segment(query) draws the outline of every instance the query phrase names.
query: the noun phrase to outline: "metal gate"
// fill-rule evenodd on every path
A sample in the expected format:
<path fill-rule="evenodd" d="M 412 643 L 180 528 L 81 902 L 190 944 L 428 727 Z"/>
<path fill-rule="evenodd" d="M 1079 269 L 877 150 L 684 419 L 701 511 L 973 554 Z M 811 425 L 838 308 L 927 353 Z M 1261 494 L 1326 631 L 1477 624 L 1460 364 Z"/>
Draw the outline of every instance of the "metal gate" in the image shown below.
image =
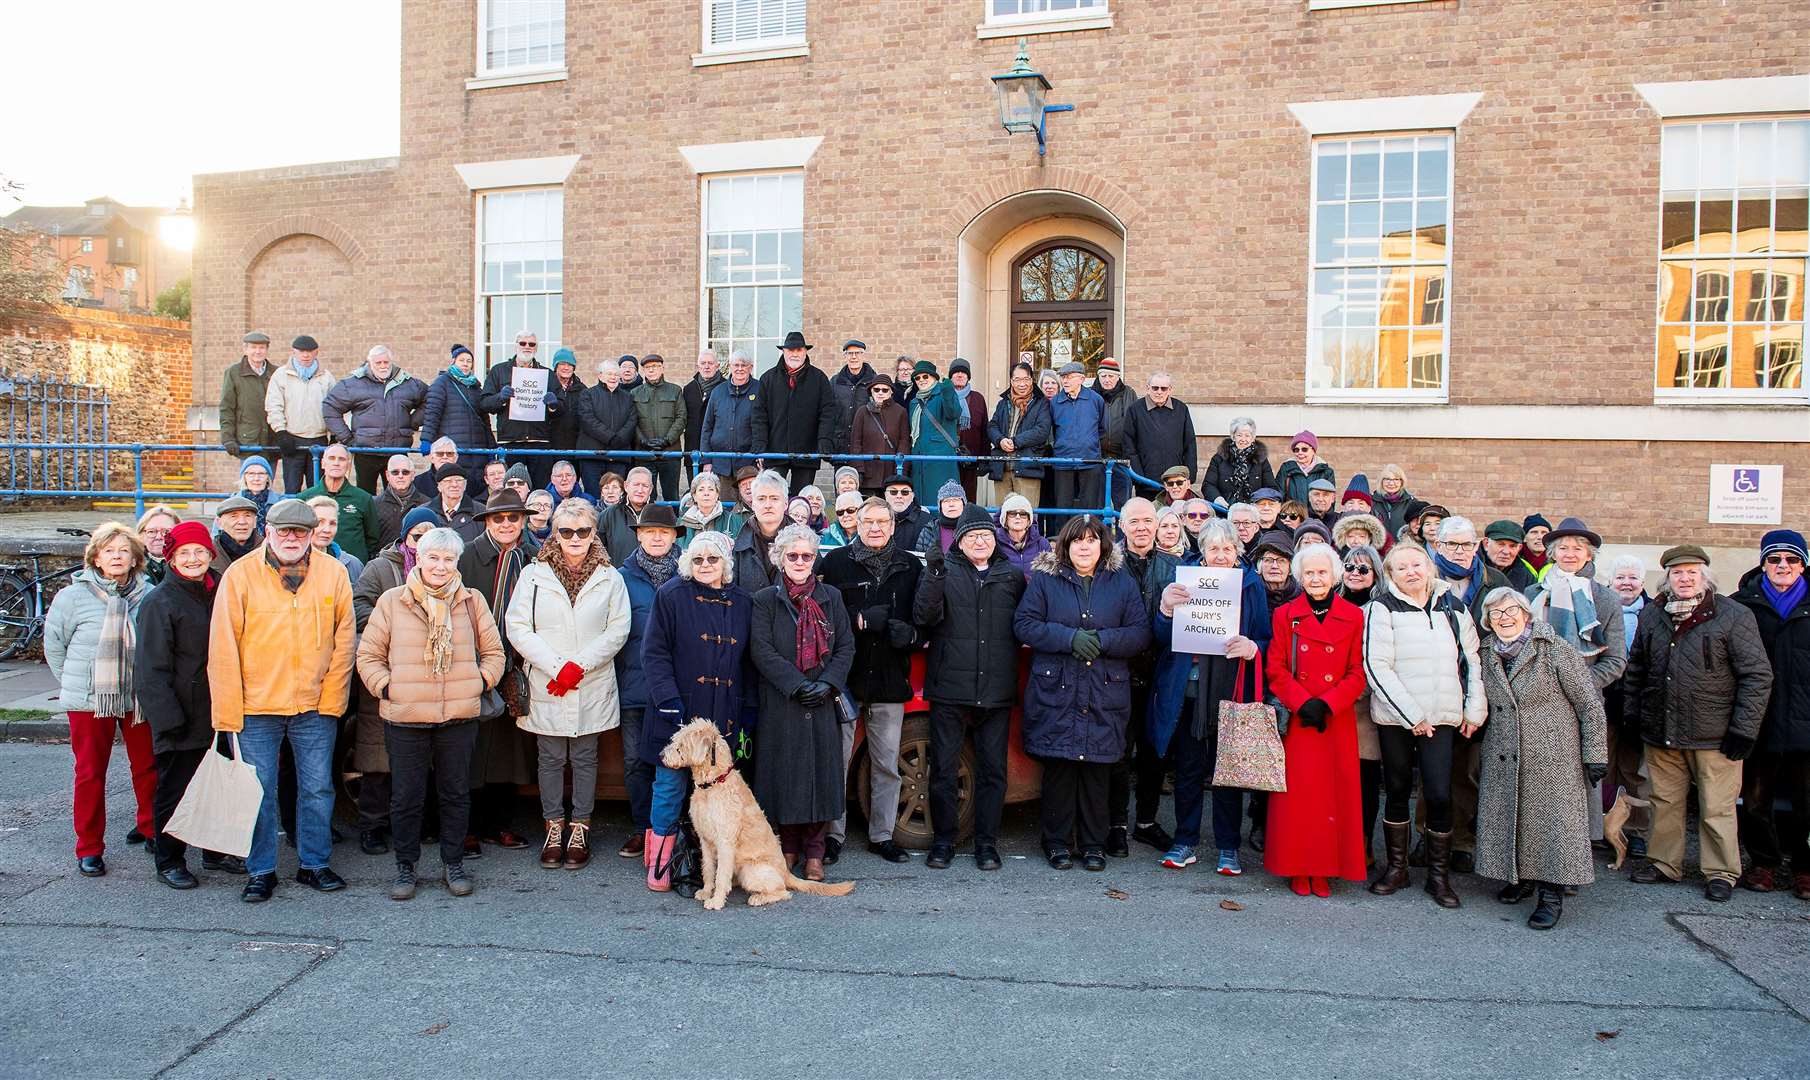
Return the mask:
<path fill-rule="evenodd" d="M 109 442 L 110 396 L 105 388 L 58 379 L 19 377 L 0 372 L 0 400 L 5 401 L 6 444 L 31 444 L 31 448 L 0 451 L 0 475 L 7 477 L 5 488 L 88 492 L 107 488 L 108 451 L 54 444 L 92 444 Z"/>

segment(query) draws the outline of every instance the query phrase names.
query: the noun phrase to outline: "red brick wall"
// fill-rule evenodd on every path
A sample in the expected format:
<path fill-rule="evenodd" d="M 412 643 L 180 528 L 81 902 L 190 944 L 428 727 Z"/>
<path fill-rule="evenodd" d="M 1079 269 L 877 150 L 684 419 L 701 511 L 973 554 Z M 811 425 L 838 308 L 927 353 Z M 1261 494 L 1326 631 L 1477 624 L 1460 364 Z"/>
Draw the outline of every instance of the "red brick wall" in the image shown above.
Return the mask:
<path fill-rule="evenodd" d="M 1123 355 L 1136 381 L 1158 364 L 1174 372 L 1178 396 L 1196 403 L 1287 404 L 1303 400 L 1311 140 L 1286 109 L 1287 102 L 1478 91 L 1484 96 L 1460 129 L 1454 154 L 1451 404 L 1649 405 L 1652 401 L 1660 121 L 1634 90 L 1634 83 L 1802 73 L 1810 10 L 1798 0 L 1592 4 L 1582 22 L 1578 5 L 1546 0 L 1422 4 L 1309 13 L 1305 2 L 1120 0 L 1112 30 L 1032 36 L 1032 61 L 1078 111 L 1052 117 L 1049 156 L 1040 168 L 1030 138 L 1001 132 L 988 76 L 1011 66 L 1012 40 L 975 40 L 983 3 L 809 5 L 810 57 L 693 69 L 699 32 L 697 4 L 568 2 L 568 80 L 469 92 L 476 5 L 408 0 L 400 159 L 197 178 L 196 363 L 215 380 L 248 323 L 247 269 L 282 230 L 319 232 L 345 253 L 354 295 L 313 328 L 336 372 L 383 339 L 418 373 L 438 367 L 450 342 L 472 340 L 473 203 L 455 163 L 578 153 L 583 157 L 565 185 L 565 339 L 584 361 L 633 349 L 687 358 L 697 346 L 699 184 L 677 151 L 685 145 L 821 134 L 825 140 L 805 171 L 805 334 L 818 343 L 859 335 L 882 357 L 908 351 L 946 359 L 954 350 L 959 231 L 1000 194 L 1044 185 L 1092 194 L 1126 224 Z M 1634 506 L 1657 490 L 1683 515 L 1702 498 L 1696 451 L 1609 444 L 1577 451 L 1615 474 L 1596 504 L 1620 529 L 1661 531 Z M 1733 460 L 1785 460 L 1792 492 L 1801 493 L 1810 447 L 1727 449 Z M 1531 468 L 1543 452 L 1531 443 L 1502 453 Z M 1446 449 L 1425 445 L 1429 472 Z M 1413 459 L 1408 446 L 1379 458 Z"/>

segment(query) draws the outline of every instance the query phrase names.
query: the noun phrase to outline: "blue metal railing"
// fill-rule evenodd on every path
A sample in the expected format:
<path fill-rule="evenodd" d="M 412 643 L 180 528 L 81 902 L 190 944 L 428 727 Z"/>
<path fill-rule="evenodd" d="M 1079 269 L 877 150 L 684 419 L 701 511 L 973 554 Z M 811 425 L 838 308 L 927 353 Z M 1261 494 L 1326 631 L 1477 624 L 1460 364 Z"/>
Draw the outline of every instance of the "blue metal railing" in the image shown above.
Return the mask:
<path fill-rule="evenodd" d="M 1160 483 L 1135 473 L 1124 461 L 1067 457 L 773 453 L 681 451 L 612 451 L 503 447 L 460 449 L 460 455 L 494 458 L 550 457 L 572 461 L 597 460 L 637 463 L 656 461 L 687 461 L 695 472 L 705 460 L 755 460 L 770 465 L 787 462 L 829 462 L 832 466 L 877 461 L 890 462 L 898 473 L 909 463 L 991 464 L 997 462 L 1071 469 L 1102 468 L 1100 508 L 1040 508 L 1038 514 L 1061 515 L 1097 514 L 1110 521 L 1118 515 L 1111 496 L 1115 474 L 1145 488 L 1160 489 Z M 214 500 L 226 499 L 236 492 L 166 492 L 145 489 L 145 455 L 149 453 L 226 453 L 222 446 L 193 444 L 82 442 L 0 443 L 0 450 L 93 451 L 130 453 L 133 463 L 133 488 L 78 490 L 24 487 L 0 488 L 0 498 L 43 497 L 101 500 L 132 499 L 140 516 L 150 503 L 174 498 Z M 417 456 L 419 447 L 356 447 L 354 453 Z M 311 456 L 310 479 L 318 483 L 320 458 L 327 446 L 307 446 Z M 275 460 L 281 448 L 244 446 L 239 449 L 264 454 Z M 103 487 L 110 477 L 101 475 Z"/>

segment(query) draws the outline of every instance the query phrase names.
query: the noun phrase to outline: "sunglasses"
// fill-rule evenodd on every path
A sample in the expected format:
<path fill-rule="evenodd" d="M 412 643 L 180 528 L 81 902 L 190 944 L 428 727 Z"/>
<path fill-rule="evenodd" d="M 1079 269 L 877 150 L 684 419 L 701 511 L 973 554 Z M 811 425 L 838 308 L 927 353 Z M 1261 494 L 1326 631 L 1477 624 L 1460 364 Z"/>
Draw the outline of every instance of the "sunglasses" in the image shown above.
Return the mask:
<path fill-rule="evenodd" d="M 1191 520 L 1205 520 L 1213 516 L 1210 512 L 1188 512 L 1185 516 Z"/>
<path fill-rule="evenodd" d="M 1150 385 L 1149 390 L 1153 392 L 1166 392 L 1172 388 L 1167 385 Z"/>
<path fill-rule="evenodd" d="M 1766 565 L 1773 566 L 1803 566 L 1803 560 L 1795 555 L 1775 554 L 1769 556 L 1764 560 Z"/>
<path fill-rule="evenodd" d="M 582 527 L 578 528 L 560 527 L 556 531 L 561 539 L 586 539 L 592 537 L 594 530 L 590 527 Z"/>
<path fill-rule="evenodd" d="M 1303 520 L 1302 515 L 1291 513 L 1288 513 L 1279 515 L 1280 519 L 1284 521 L 1292 521 L 1299 522 Z"/>
<path fill-rule="evenodd" d="M 858 508 L 845 508 L 836 511 L 836 516 L 840 517 L 843 516 L 855 515 L 859 512 Z"/>
<path fill-rule="evenodd" d="M 892 392 L 891 387 L 876 385 L 869 392 L 875 396 L 889 396 Z"/>
<path fill-rule="evenodd" d="M 519 348 L 537 348 L 537 342 L 531 341 L 519 341 L 516 343 Z"/>
<path fill-rule="evenodd" d="M 1366 574 L 1373 573 L 1373 568 L 1365 563 L 1359 562 L 1357 563 L 1346 563 L 1343 568 L 1346 573 L 1357 574 Z"/>
<path fill-rule="evenodd" d="M 1185 486 L 1187 483 L 1187 479 L 1178 477 L 1179 478 L 1173 478 L 1164 482 L 1166 486 Z"/>
<path fill-rule="evenodd" d="M 816 554 L 812 552 L 789 552 L 784 555 L 785 562 L 799 564 L 811 563 L 816 558 Z"/>
<path fill-rule="evenodd" d="M 692 557 L 692 565 L 702 565 L 711 566 L 720 564 L 722 560 L 721 556 L 712 554 L 702 554 Z"/>
<path fill-rule="evenodd" d="M 489 515 L 489 519 L 502 523 L 519 523 L 524 520 L 524 515 L 520 513 L 510 512 L 500 512 Z"/>
<path fill-rule="evenodd" d="M 508 487 L 526 489 L 530 486 L 527 482 L 519 479 L 511 479 L 506 481 L 505 486 Z"/>
<path fill-rule="evenodd" d="M 396 468 L 386 470 L 388 475 L 395 476 L 403 476 L 412 474 L 412 469 L 408 468 Z"/>

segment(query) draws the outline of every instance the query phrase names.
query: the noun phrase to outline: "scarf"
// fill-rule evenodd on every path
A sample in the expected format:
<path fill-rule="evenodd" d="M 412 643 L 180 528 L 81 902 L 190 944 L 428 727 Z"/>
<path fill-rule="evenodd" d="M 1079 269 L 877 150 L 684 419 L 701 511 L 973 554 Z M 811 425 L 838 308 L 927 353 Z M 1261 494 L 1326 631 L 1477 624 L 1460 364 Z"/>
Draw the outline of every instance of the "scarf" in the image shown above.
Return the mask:
<path fill-rule="evenodd" d="M 1233 444 L 1230 448 L 1229 458 L 1232 466 L 1231 487 L 1237 496 L 1237 501 L 1248 501 L 1257 475 L 1257 464 L 1258 452 L 1257 445 L 1254 441 L 1249 447 L 1240 448 Z"/>
<path fill-rule="evenodd" d="M 310 380 L 318 373 L 320 366 L 318 359 L 313 363 L 304 367 L 298 360 L 292 357 L 290 363 L 292 370 L 305 381 Z"/>
<path fill-rule="evenodd" d="M 1462 568 L 1434 550 L 1433 559 L 1437 571 L 1441 578 L 1454 585 L 1455 591 L 1461 582 L 1460 600 L 1469 605 L 1484 579 L 1484 566 L 1485 560 L 1475 556 L 1469 569 Z"/>
<path fill-rule="evenodd" d="M 302 555 L 294 564 L 282 564 L 267 546 L 264 550 L 267 564 L 276 571 L 284 589 L 292 594 L 298 593 L 306 578 L 313 547 L 305 548 Z"/>
<path fill-rule="evenodd" d="M 462 586 L 461 582 L 456 575 L 437 589 L 427 586 L 419 569 L 409 571 L 404 584 L 410 596 L 426 612 L 428 627 L 423 659 L 432 675 L 445 676 L 452 668 L 454 635 L 451 623 L 451 606 Z"/>
<path fill-rule="evenodd" d="M 1279 587 L 1272 588 L 1265 582 L 1265 587 L 1270 609 L 1273 612 L 1303 593 L 1302 587 L 1291 577 L 1285 579 Z"/>
<path fill-rule="evenodd" d="M 831 651 L 827 616 L 813 595 L 817 582 L 813 576 L 802 583 L 794 583 L 785 578 L 786 593 L 798 612 L 796 639 L 796 665 L 801 673 L 810 673 L 826 661 Z"/>
<path fill-rule="evenodd" d="M 1354 605 L 1362 607 L 1369 602 L 1374 590 L 1374 586 L 1362 589 L 1351 589 L 1341 584 L 1339 591 L 1342 596 Z"/>
<path fill-rule="evenodd" d="M 650 580 L 656 589 L 663 585 L 676 573 L 678 565 L 677 558 L 669 551 L 667 555 L 660 558 L 653 558 L 643 550 L 637 549 L 629 558 L 629 562 L 640 567 Z"/>
<path fill-rule="evenodd" d="M 1769 580 L 1761 576 L 1762 594 L 1781 619 L 1787 618 L 1792 611 L 1810 594 L 1810 578 L 1801 575 L 1790 589 L 1783 592 L 1776 591 Z"/>
<path fill-rule="evenodd" d="M 1587 659 L 1600 654 L 1606 649 L 1590 579 L 1568 574 L 1555 564 L 1541 581 L 1541 593 L 1535 600 L 1535 616 L 1544 620 L 1559 637 Z"/>
<path fill-rule="evenodd" d="M 104 603 L 105 609 L 94 656 L 91 709 L 96 717 L 134 717 L 135 723 L 143 720 L 137 716 L 134 688 L 133 665 L 136 637 L 129 601 L 136 578 L 117 586 L 91 579 L 85 582 L 95 596 Z"/>
<path fill-rule="evenodd" d="M 1531 625 L 1522 631 L 1517 637 L 1506 641 L 1491 635 L 1494 650 L 1505 661 L 1513 659 L 1519 654 L 1531 635 Z"/>
<path fill-rule="evenodd" d="M 263 544 L 263 537 L 260 531 L 255 530 L 242 545 L 224 532 L 218 531 L 214 532 L 214 540 L 217 547 L 228 556 L 230 562 L 245 556 Z"/>
<path fill-rule="evenodd" d="M 580 591 L 598 567 L 610 565 L 603 547 L 594 534 L 592 543 L 577 568 L 571 567 L 557 543 L 549 543 L 542 547 L 537 558 L 548 566 L 567 593 L 569 601 L 575 603 Z"/>
<path fill-rule="evenodd" d="M 256 507 L 258 529 L 262 530 L 265 526 L 272 493 L 270 488 L 266 487 L 263 491 L 255 494 L 245 489 L 239 490 L 238 495 L 253 503 Z"/>
<path fill-rule="evenodd" d="M 849 548 L 852 558 L 876 581 L 881 579 L 892 560 L 893 546 L 891 542 L 879 549 L 874 549 L 857 539 Z"/>
<path fill-rule="evenodd" d="M 521 571 L 527 561 L 523 543 L 518 542 L 505 550 L 487 535 L 484 539 L 499 552 L 492 586 L 493 610 L 506 612 Z"/>
<path fill-rule="evenodd" d="M 405 577 L 413 572 L 415 568 L 417 555 L 415 548 L 405 541 L 398 543 L 397 547 L 403 561 L 403 572 Z"/>
<path fill-rule="evenodd" d="M 481 385 L 475 373 L 468 375 L 459 370 L 456 364 L 450 364 L 446 370 L 448 375 L 452 377 L 455 381 L 467 387 L 475 389 Z"/>
<path fill-rule="evenodd" d="M 1665 610 L 1671 618 L 1675 626 L 1682 623 L 1690 617 L 1702 602 L 1704 596 L 1700 594 L 1692 599 L 1668 599 L 1664 606 Z"/>
<path fill-rule="evenodd" d="M 1530 570 L 1538 573 L 1544 569 L 1549 560 L 1549 556 L 1543 552 L 1537 554 L 1523 544 L 1520 558 L 1529 566 Z"/>

